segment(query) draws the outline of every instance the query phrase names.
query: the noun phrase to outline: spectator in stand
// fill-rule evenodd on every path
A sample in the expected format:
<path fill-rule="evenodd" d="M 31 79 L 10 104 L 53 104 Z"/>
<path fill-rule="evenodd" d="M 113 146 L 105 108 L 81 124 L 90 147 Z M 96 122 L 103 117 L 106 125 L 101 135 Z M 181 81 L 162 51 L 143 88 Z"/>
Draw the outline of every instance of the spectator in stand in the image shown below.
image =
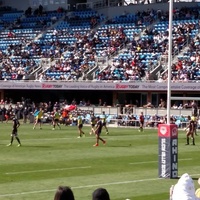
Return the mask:
<path fill-rule="evenodd" d="M 97 19 L 94 17 L 92 17 L 90 21 L 91 27 L 94 28 L 97 24 Z"/>
<path fill-rule="evenodd" d="M 38 15 L 42 16 L 43 14 L 43 7 L 40 3 L 38 10 Z"/>
<path fill-rule="evenodd" d="M 57 10 L 58 13 L 61 13 L 65 10 L 61 7 L 59 7 Z"/>
<path fill-rule="evenodd" d="M 158 120 L 157 122 L 157 126 L 158 124 L 162 124 L 166 123 L 165 116 L 161 116 Z"/>
<path fill-rule="evenodd" d="M 27 107 L 25 107 L 22 112 L 23 112 L 23 122 L 24 124 L 27 123 L 28 115 L 29 113 Z"/>
<path fill-rule="evenodd" d="M 25 9 L 25 16 L 28 17 L 32 15 L 32 8 L 30 7 L 28 7 L 26 11 Z"/>
<path fill-rule="evenodd" d="M 79 106 L 85 106 L 85 103 L 82 101 L 80 101 Z"/>
<path fill-rule="evenodd" d="M 55 109 L 59 110 L 60 108 L 60 106 L 58 102 L 55 102 L 55 104 L 53 106 L 54 111 Z"/>
<path fill-rule="evenodd" d="M 178 109 L 178 107 L 176 103 L 174 103 L 172 107 L 174 109 Z"/>
<path fill-rule="evenodd" d="M 49 101 L 47 105 L 47 112 L 51 112 L 53 110 L 53 106 L 51 101 Z"/>
<path fill-rule="evenodd" d="M 197 117 L 198 113 L 198 107 L 196 101 L 193 100 L 191 104 L 192 108 L 192 115 L 196 117 Z"/>
<path fill-rule="evenodd" d="M 15 36 L 15 34 L 10 30 L 8 33 L 8 37 L 10 38 L 14 38 Z"/>
<path fill-rule="evenodd" d="M 103 104 L 102 99 L 99 99 L 98 106 L 103 106 Z"/>
<path fill-rule="evenodd" d="M 1 99 L 0 104 L 3 105 L 5 103 L 3 99 Z"/>
<path fill-rule="evenodd" d="M 9 118 L 10 120 L 12 116 L 13 118 L 13 109 L 12 105 L 8 105 L 10 106 L 8 107 L 6 112 L 6 116 L 5 119 L 6 117 L 6 122 L 8 122 Z"/>
<path fill-rule="evenodd" d="M 155 106 L 150 102 L 149 102 L 145 105 L 142 106 L 145 108 L 153 108 Z"/>
<path fill-rule="evenodd" d="M 166 108 L 166 103 L 161 97 L 160 102 L 158 107 L 161 108 Z"/>
<path fill-rule="evenodd" d="M 149 127 L 154 127 L 155 125 L 156 123 L 157 125 L 157 116 L 155 115 L 150 116 L 150 119 L 146 122 L 146 126 Z"/>
<path fill-rule="evenodd" d="M 181 103 L 178 107 L 178 109 L 183 109 L 183 105 Z"/>
<path fill-rule="evenodd" d="M 173 115 L 171 115 L 170 118 L 170 122 L 171 124 L 175 124 L 176 120 L 176 117 Z"/>
<path fill-rule="evenodd" d="M 192 106 L 191 101 L 187 101 L 184 105 L 183 108 L 188 109 L 186 108 L 191 108 Z"/>

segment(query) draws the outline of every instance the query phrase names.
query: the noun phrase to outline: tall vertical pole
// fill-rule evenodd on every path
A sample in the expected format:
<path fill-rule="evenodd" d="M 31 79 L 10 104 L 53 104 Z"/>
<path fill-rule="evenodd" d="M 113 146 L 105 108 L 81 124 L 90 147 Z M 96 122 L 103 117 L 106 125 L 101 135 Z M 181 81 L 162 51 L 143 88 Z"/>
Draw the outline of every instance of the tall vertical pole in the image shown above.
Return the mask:
<path fill-rule="evenodd" d="M 171 72 L 172 50 L 172 44 L 173 40 L 172 35 L 173 10 L 173 0 L 169 0 L 169 31 L 168 44 L 169 42 L 168 51 L 168 77 L 167 98 L 167 124 L 160 124 L 158 125 L 159 147 L 158 160 L 159 158 L 159 177 L 166 178 L 177 178 L 178 176 L 178 128 L 176 124 L 170 124 L 170 120 L 171 98 Z"/>
<path fill-rule="evenodd" d="M 167 124 L 170 124 L 170 117 L 171 101 L 171 72 L 172 56 L 172 41 L 173 43 L 172 38 L 173 40 L 172 35 L 172 30 L 173 14 L 173 0 L 169 0 L 169 28 L 168 43 L 169 43 L 168 50 L 168 79 L 167 96 Z"/>

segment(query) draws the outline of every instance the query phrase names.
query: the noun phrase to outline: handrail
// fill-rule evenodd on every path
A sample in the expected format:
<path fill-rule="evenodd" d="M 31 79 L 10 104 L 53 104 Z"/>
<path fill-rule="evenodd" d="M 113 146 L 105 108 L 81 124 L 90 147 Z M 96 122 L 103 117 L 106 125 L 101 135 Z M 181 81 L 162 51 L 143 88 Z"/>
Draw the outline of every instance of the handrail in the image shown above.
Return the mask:
<path fill-rule="evenodd" d="M 120 107 L 100 106 L 77 106 L 78 109 L 85 110 L 90 110 L 94 113 L 96 114 L 100 114 L 104 111 L 106 114 L 111 115 L 123 115 L 121 116 L 130 115 L 139 116 L 142 111 L 144 115 L 145 116 L 155 116 L 153 115 L 161 116 L 165 116 L 167 113 L 167 109 L 165 108 L 152 108 L 134 107 L 135 106 L 129 107 Z M 185 109 L 175 109 L 171 108 L 171 115 L 176 116 L 185 116 L 185 117 L 192 114 L 192 112 L 191 108 Z"/>

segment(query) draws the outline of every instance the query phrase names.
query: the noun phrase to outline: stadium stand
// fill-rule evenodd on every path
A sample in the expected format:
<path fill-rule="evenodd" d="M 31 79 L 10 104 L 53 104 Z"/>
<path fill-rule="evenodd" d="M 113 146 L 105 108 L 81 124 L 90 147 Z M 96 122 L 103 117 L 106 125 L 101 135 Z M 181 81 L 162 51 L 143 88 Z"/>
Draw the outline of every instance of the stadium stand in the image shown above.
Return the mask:
<path fill-rule="evenodd" d="M 83 79 L 106 80 L 118 80 L 122 81 L 137 80 L 148 80 L 157 68 L 157 76 L 161 74 L 160 79 L 163 81 L 167 79 L 165 65 L 161 61 L 163 57 L 167 55 L 168 33 L 168 14 L 159 10 L 147 9 L 146 11 L 134 13 L 124 13 L 107 20 L 105 16 L 93 10 L 89 9 L 79 11 L 67 12 L 61 9 L 46 12 L 41 7 L 33 11 L 29 8 L 24 12 L 10 9 L 9 13 L 2 13 L 0 18 L 2 22 L 1 24 L 6 23 L 6 26 L 1 26 L 0 46 L 1 54 L 1 79 L 11 80 L 16 79 L 26 79 L 31 74 L 38 80 L 76 80 Z M 173 41 L 174 57 L 179 60 L 172 65 L 172 78 L 174 81 L 179 80 L 190 80 L 199 79 L 199 74 L 198 62 L 196 62 L 199 38 L 197 36 L 199 28 L 199 15 L 196 8 L 187 8 L 177 9 L 174 10 L 174 22 Z M 106 58 L 106 62 L 102 63 L 98 62 L 102 58 Z M 192 67 L 185 66 L 191 64 Z M 188 49 L 185 48 L 190 44 Z"/>

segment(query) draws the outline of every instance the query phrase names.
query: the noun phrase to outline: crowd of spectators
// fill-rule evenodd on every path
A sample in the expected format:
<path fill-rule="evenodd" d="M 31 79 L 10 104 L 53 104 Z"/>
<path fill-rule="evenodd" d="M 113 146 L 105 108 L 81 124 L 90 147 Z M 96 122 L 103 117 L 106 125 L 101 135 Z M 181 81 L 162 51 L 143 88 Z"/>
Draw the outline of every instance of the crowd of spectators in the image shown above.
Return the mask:
<path fill-rule="evenodd" d="M 115 28 L 113 29 L 118 29 L 117 33 L 121 34 L 117 38 L 122 40 L 118 43 L 127 49 L 123 54 L 116 55 L 113 59 L 112 64 L 108 65 L 107 68 L 101 71 L 97 71 L 96 74 L 95 79 L 100 80 L 141 80 L 145 75 L 146 65 L 140 61 L 142 60 L 138 53 L 142 52 L 142 49 L 146 49 L 146 44 L 142 44 L 140 39 L 137 40 L 136 37 L 140 35 L 145 25 L 151 24 L 157 19 L 157 15 L 155 11 L 147 9 L 147 11 L 139 12 L 139 10 L 133 19 L 129 17 L 128 13 L 126 13 L 108 22 L 109 26 L 108 30 L 112 29 L 112 24 L 114 24 L 119 23 Z M 126 29 L 127 23 L 120 23 L 119 22 L 120 19 L 127 20 L 130 24 L 130 20 L 135 25 L 130 25 Z M 113 49 L 115 51 L 120 49 L 118 44 L 118 49 Z M 107 36 L 109 32 L 107 30 L 106 34 Z M 116 31 L 114 31 L 115 36 L 116 35 Z M 138 30 L 139 28 L 139 32 L 137 32 Z"/>
<path fill-rule="evenodd" d="M 118 56 L 113 59 L 113 64 L 108 66 L 105 70 L 97 73 L 97 79 L 99 79 L 99 73 L 101 80 L 140 80 L 144 79 L 149 80 L 150 76 L 151 77 L 149 72 L 157 66 L 159 65 L 159 61 L 162 56 L 168 56 L 168 24 L 166 20 L 168 19 L 168 12 L 164 13 L 160 10 L 156 11 L 158 12 L 148 10 L 148 12 L 138 13 L 138 21 L 143 23 L 146 16 L 150 17 L 151 15 L 152 19 L 148 21 L 154 21 L 154 19 L 158 19 L 161 21 L 157 23 L 151 28 L 147 28 L 139 39 L 136 39 L 136 37 L 127 37 L 130 42 L 125 51 Z M 196 36 L 199 28 L 199 21 L 198 23 L 199 16 L 196 9 L 185 8 L 181 9 L 174 9 L 174 14 L 176 21 L 174 22 L 173 37 L 173 53 L 176 55 L 182 51 L 185 45 L 194 40 L 198 40 L 199 39 L 194 37 Z M 186 68 L 184 74 L 183 72 L 181 78 L 187 77 L 189 80 L 193 80 L 195 76 L 191 76 L 192 71 Z M 177 68 L 174 68 L 175 65 L 179 67 L 180 61 L 177 65 L 173 63 L 172 70 L 172 80 L 176 79 L 177 72 Z M 161 78 L 162 82 L 166 78 L 164 74 Z M 194 70 L 194 74 L 196 73 Z"/>
<path fill-rule="evenodd" d="M 200 58 L 198 51 L 199 47 L 198 42 L 199 44 L 199 37 L 195 37 L 197 38 L 192 39 L 189 45 L 189 49 L 185 52 L 183 56 L 179 56 L 177 62 L 172 64 L 172 69 L 171 67 L 172 72 L 172 76 L 171 78 L 173 82 L 181 82 L 179 81 L 185 82 L 193 80 L 199 80 L 200 69 L 199 67 L 200 61 L 199 57 Z M 166 81 L 168 76 L 167 71 L 157 80 L 160 82 Z"/>
<path fill-rule="evenodd" d="M 199 79 L 198 75 L 199 69 L 199 55 L 198 51 L 199 47 L 199 36 L 194 32 L 198 33 L 199 31 L 199 14 L 196 8 L 190 9 L 184 8 L 182 9 L 176 9 L 174 10 L 174 14 L 175 18 L 180 19 L 181 17 L 183 23 L 178 22 L 178 20 L 176 24 L 179 26 L 175 26 L 173 30 L 173 44 L 174 42 L 173 51 L 174 56 L 178 54 L 182 51 L 184 44 L 187 44 L 188 49 L 181 53 L 184 55 L 178 55 L 178 61 L 172 64 L 172 78 L 171 76 L 172 81 L 176 82 L 177 81 L 186 81 L 197 80 Z M 158 82 L 166 81 L 168 76 L 166 70 L 165 73 L 159 78 Z M 187 19 L 191 19 L 188 22 Z"/>
<path fill-rule="evenodd" d="M 77 116 L 78 112 L 82 117 L 85 124 L 90 124 L 91 118 L 95 111 L 92 109 L 85 109 L 84 107 L 92 106 L 90 102 L 83 99 L 78 103 L 74 98 L 70 103 L 66 100 L 60 102 L 58 101 L 54 102 L 48 101 L 50 102 L 34 102 L 30 99 L 26 99 L 22 97 L 21 101 L 14 104 L 11 100 L 0 100 L 0 122 L 7 122 L 14 117 L 23 121 L 23 123 L 34 123 L 34 112 L 40 108 L 42 108 L 44 114 L 42 119 L 42 123 L 47 123 L 52 124 L 52 117 L 55 110 L 59 111 L 61 117 L 60 120 L 61 123 L 67 125 L 76 125 L 77 121 Z M 139 127 L 139 115 L 137 115 L 137 112 L 133 112 L 129 109 L 121 113 L 122 114 L 115 115 L 107 113 L 107 122 L 112 124 L 113 122 L 119 126 L 126 126 Z M 145 115 L 145 127 L 157 127 L 161 123 L 166 123 L 166 114 L 162 115 L 163 114 L 149 114 L 144 109 Z M 188 119 L 188 115 L 186 116 L 181 114 L 179 115 L 171 115 L 171 123 L 176 123 L 179 127 L 183 128 L 187 125 Z M 175 102 L 171 109 L 187 109 L 191 110 L 191 114 L 195 112 L 198 116 L 198 109 L 197 104 L 193 101 L 189 101 L 181 106 L 177 107 Z M 162 109 L 166 110 L 166 102 L 161 98 L 160 103 L 157 107 L 157 109 Z M 98 106 L 96 107 L 106 108 L 106 102 L 102 103 L 100 98 Z M 68 105 L 74 105 L 76 108 L 73 110 L 68 110 Z M 65 113 L 67 109 L 67 114 Z"/>
<path fill-rule="evenodd" d="M 138 115 L 130 114 L 124 114 L 122 115 L 118 115 L 115 120 L 116 120 L 118 126 L 122 126 L 127 127 L 127 126 L 131 127 L 135 127 L 138 128 L 139 126 L 139 117 Z M 167 115 L 160 115 L 156 114 L 154 115 L 145 115 L 145 120 L 144 127 L 147 128 L 157 128 L 159 124 L 166 124 L 167 122 Z M 171 115 L 170 118 L 170 123 L 176 124 L 179 128 L 186 128 L 189 122 L 190 116 L 190 115 L 185 116 L 181 115 L 179 116 Z M 200 120 L 198 120 L 197 123 L 197 128 L 199 128 L 200 124 Z"/>
<path fill-rule="evenodd" d="M 48 72 L 39 76 L 39 79 L 62 80 L 71 80 L 69 79 L 75 80 L 79 79 L 84 71 L 88 70 L 94 66 L 97 56 L 109 56 L 114 53 L 123 45 L 127 43 L 127 38 L 122 28 L 115 28 L 107 29 L 102 35 L 102 31 L 98 31 L 94 33 L 91 28 L 92 28 L 99 23 L 101 17 L 96 14 L 98 13 L 93 13 L 93 15 L 89 16 L 89 19 L 85 18 L 85 20 L 90 20 L 90 26 L 89 31 L 83 32 L 82 35 L 80 30 L 75 32 L 69 28 L 60 30 L 55 28 L 52 32 L 50 40 L 44 40 L 44 35 L 37 40 L 32 40 L 35 38 L 30 38 L 24 37 L 20 38 L 21 33 L 15 33 L 14 29 L 9 31 L 7 36 L 7 40 L 13 38 L 21 45 L 9 46 L 6 51 L 2 51 L 3 57 L 4 58 L 10 59 L 10 56 L 16 56 L 20 59 L 24 57 L 31 59 L 36 58 L 46 58 L 57 59 L 64 58 L 60 61 L 56 61 L 51 67 Z M 20 79 L 20 76 L 17 78 L 15 74 L 23 74 L 26 72 L 19 72 L 18 68 L 7 71 L 3 73 L 2 79 L 16 79 Z M 69 25 L 73 27 L 73 23 L 77 22 L 81 20 L 79 16 L 72 13 L 71 15 L 67 14 L 65 20 Z M 25 12 L 27 18 L 30 18 L 32 15 L 41 16 L 44 14 L 43 8 L 39 7 L 37 12 L 33 12 L 29 7 Z M 141 24 L 142 18 L 142 13 L 138 13 L 138 20 L 134 23 Z M 66 42 L 70 37 L 74 39 L 73 43 Z M 13 61 L 6 61 L 6 65 L 10 68 L 11 62 Z M 60 73 L 52 76 L 51 72 L 58 72 Z M 100 44 L 102 51 L 97 48 Z M 17 20 L 17 24 L 19 24 L 21 20 Z M 39 63 L 33 68 L 38 67 Z M 109 38 L 105 41 L 104 38 Z M 4 39 L 6 41 L 6 35 Z M 64 37 L 67 40 L 63 40 Z M 84 26 L 81 27 L 84 29 Z M 26 66 L 26 62 L 24 65 Z"/>
<path fill-rule="evenodd" d="M 88 72 L 97 66 L 99 67 L 94 76 L 94 80 L 148 80 L 151 76 L 149 72 L 159 64 L 160 57 L 168 55 L 168 13 L 161 10 L 153 10 L 139 11 L 134 14 L 126 12 L 112 19 L 107 20 L 104 26 L 100 23 L 106 18 L 93 11 L 69 12 L 60 9 L 51 13 L 51 21 L 50 26 L 44 26 L 40 29 L 32 27 L 30 33 L 26 34 L 22 34 L 24 29 L 21 25 L 23 20 L 19 18 L 10 23 L 11 28 L 3 30 L 1 35 L 1 40 L 5 42 L 5 47 L 0 51 L 1 67 L 1 71 L 0 75 L 2 80 L 19 80 L 28 78 L 28 74 L 32 72 L 37 68 L 44 66 L 42 72 L 36 79 L 41 80 L 77 80 L 86 76 Z M 189 48 L 184 57 L 179 57 L 178 62 L 173 64 L 172 69 L 172 81 L 178 81 L 180 80 L 185 81 L 198 79 L 199 75 L 199 57 L 198 53 L 199 43 L 199 39 L 196 35 L 199 28 L 199 15 L 196 8 L 174 8 L 173 48 L 174 54 L 180 53 L 183 49 L 185 44 L 189 44 Z M 34 17 L 48 16 L 48 14 L 43 8 L 39 7 L 35 12 L 29 7 L 25 12 L 25 19 L 30 19 Z M 113 58 L 113 62 L 109 62 L 106 67 L 102 69 L 97 62 L 99 57 Z M 42 59 L 50 59 L 50 65 L 42 64 Z M 163 81 L 167 79 L 167 72 L 160 77 L 159 81 Z M 155 26 L 148 26 L 154 22 Z M 124 47 L 127 50 L 121 52 Z M 14 44 L 9 44 L 11 40 Z M 41 32 L 42 34 L 38 37 Z"/>
<path fill-rule="evenodd" d="M 19 120 L 22 120 L 23 123 L 33 123 L 34 121 L 34 113 L 40 108 L 42 108 L 43 112 L 42 123 L 52 123 L 52 117 L 55 110 L 58 110 L 60 114 L 61 118 L 60 119 L 61 123 L 65 124 L 66 125 L 71 125 L 76 124 L 77 120 L 77 113 L 78 113 L 82 116 L 85 123 L 89 123 L 90 118 L 93 114 L 93 110 L 87 110 L 81 109 L 81 107 L 88 106 L 90 105 L 89 101 L 85 103 L 84 99 L 79 103 L 78 104 L 74 98 L 70 103 L 66 100 L 65 100 L 61 102 L 58 101 L 54 102 L 48 101 L 50 102 L 35 102 L 28 98 L 27 99 L 23 97 L 22 97 L 20 102 L 13 103 L 12 100 L 5 100 L 7 101 L 1 100 L 0 103 L 0 122 L 7 122 L 13 118 L 14 117 Z M 65 107 L 69 105 L 79 106 L 75 109 L 73 110 L 69 110 Z M 67 121 L 62 118 L 67 117 Z M 67 113 L 63 111 L 67 110 Z M 64 116 L 64 114 L 67 115 L 67 116 Z"/>
<path fill-rule="evenodd" d="M 16 59 L 30 59 L 37 60 L 37 64 L 32 68 L 31 72 L 36 68 L 42 66 L 41 60 L 50 58 L 51 64 L 51 68 L 45 74 L 41 74 L 37 79 L 63 80 L 70 79 L 77 80 L 82 75 L 82 71 L 87 70 L 92 64 L 93 66 L 95 52 L 92 49 L 98 41 L 93 37 L 92 29 L 89 28 L 89 31 L 83 33 L 82 34 L 80 30 L 74 31 L 69 26 L 75 27 L 78 25 L 75 22 L 83 20 L 77 15 L 69 16 L 62 10 L 64 16 L 66 16 L 64 20 L 68 26 L 60 29 L 59 27 L 51 29 L 47 26 L 45 31 L 46 31 L 50 37 L 45 39 L 46 33 L 44 32 L 40 38 L 36 39 L 35 38 L 44 31 L 44 27 L 35 34 L 34 27 L 32 27 L 30 32 L 27 36 L 19 32 L 20 27 L 18 27 L 17 31 L 13 28 L 8 31 L 6 29 L 3 33 L 4 38 L 2 38 L 6 44 L 9 40 L 13 39 L 18 44 L 14 45 L 7 45 L 7 48 L 1 51 L 2 55 L 2 60 L 6 58 L 6 64 L 10 69 L 10 65 L 14 62 L 17 63 Z M 33 12 L 30 8 L 25 11 L 26 17 L 25 19 L 30 19 L 36 16 L 44 16 L 48 15 L 39 7 L 37 12 Z M 86 16 L 85 20 L 89 22 L 89 27 L 91 27 L 95 27 L 99 22 L 99 17 L 96 12 L 92 12 L 91 16 Z M 17 79 L 15 75 L 19 73 L 18 68 L 14 69 L 2 73 L 2 79 L 10 80 Z M 52 18 L 57 16 L 56 14 L 61 12 L 59 8 L 59 11 L 52 13 Z M 50 74 L 49 76 L 49 72 L 59 72 L 57 76 Z M 60 18 L 54 18 L 55 22 L 59 22 Z M 71 38 L 74 42 L 68 42 Z M 20 67 L 25 67 L 20 63 L 19 63 Z M 35 37 L 29 38 L 31 34 Z M 7 73 L 10 75 L 11 72 L 11 76 L 8 77 Z M 29 64 L 24 63 L 25 66 Z"/>

